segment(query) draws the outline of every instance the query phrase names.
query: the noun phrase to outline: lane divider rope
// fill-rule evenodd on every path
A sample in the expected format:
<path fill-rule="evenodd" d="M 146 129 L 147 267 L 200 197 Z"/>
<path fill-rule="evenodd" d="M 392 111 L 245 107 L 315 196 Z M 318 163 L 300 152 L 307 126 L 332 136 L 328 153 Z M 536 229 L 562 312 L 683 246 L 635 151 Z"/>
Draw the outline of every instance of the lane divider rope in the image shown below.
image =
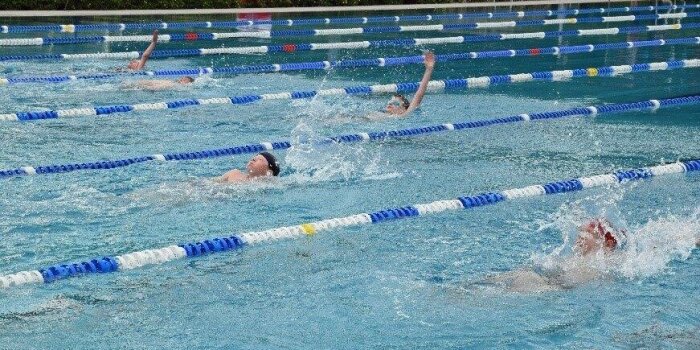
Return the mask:
<path fill-rule="evenodd" d="M 68 118 L 88 116 L 100 116 L 149 110 L 161 110 L 188 107 L 199 107 L 214 104 L 248 104 L 260 101 L 313 98 L 317 96 L 344 95 L 364 95 L 386 93 L 408 93 L 417 91 L 419 82 L 405 82 L 394 84 L 357 86 L 305 91 L 299 91 L 227 97 L 218 97 L 203 99 L 188 98 L 170 101 L 143 103 L 132 105 L 112 105 L 54 110 L 19 112 L 8 114 L 0 114 L 0 121 L 30 121 L 47 119 Z M 433 80 L 428 83 L 428 91 L 458 90 L 487 87 L 491 85 L 518 83 L 537 81 L 548 81 L 553 82 L 585 77 L 608 77 L 641 72 L 694 68 L 700 67 L 700 59 L 690 59 L 664 62 L 639 63 L 632 65 L 609 66 L 526 73 L 443 80 Z"/>
<path fill-rule="evenodd" d="M 507 40 L 538 39 L 574 36 L 589 36 L 612 35 L 700 28 L 700 23 L 688 23 L 684 24 L 655 25 L 632 27 L 617 27 L 539 32 L 517 33 L 499 33 L 484 35 L 424 38 L 412 38 L 366 41 L 319 43 L 307 43 L 234 47 L 205 48 L 167 50 L 154 50 L 151 55 L 151 59 L 156 59 L 176 57 L 192 57 L 199 56 L 239 54 L 237 55 L 254 54 L 292 53 L 300 51 L 309 51 L 339 49 L 351 50 L 358 49 L 393 47 L 421 47 L 425 45 L 448 44 L 458 44 Z M 128 51 L 126 52 L 111 52 L 68 54 L 57 54 L 13 55 L 0 56 L 0 62 L 13 61 L 52 60 L 122 59 L 138 59 L 143 52 L 137 51 Z"/>
<path fill-rule="evenodd" d="M 387 131 L 364 132 L 330 137 L 318 141 L 319 144 L 333 144 L 378 141 L 389 139 L 429 135 L 444 132 L 466 130 L 505 124 L 542 120 L 544 121 L 576 116 L 595 116 L 601 114 L 621 113 L 637 110 L 645 110 L 654 111 L 661 108 L 675 107 L 700 103 L 700 95 L 666 99 L 573 108 L 565 110 L 534 113 L 492 119 L 465 121 L 454 123 L 449 123 Z M 190 152 L 168 153 L 134 157 L 116 160 L 104 160 L 92 162 L 57 165 L 27 166 L 14 169 L 0 170 L 0 178 L 7 178 L 25 175 L 50 174 L 64 173 L 82 170 L 100 170 L 115 169 L 151 161 L 167 161 L 198 160 L 219 157 L 254 153 L 273 150 L 285 150 L 292 147 L 291 140 L 281 140 L 274 142 L 266 142 Z"/>
<path fill-rule="evenodd" d="M 414 56 L 388 57 L 327 61 L 267 64 L 243 66 L 202 67 L 145 71 L 138 71 L 127 73 L 115 73 L 101 72 L 84 75 L 24 76 L 10 77 L 0 77 L 0 86 L 5 85 L 27 83 L 58 83 L 79 80 L 99 80 L 127 76 L 131 77 L 158 76 L 183 76 L 221 74 L 238 74 L 272 73 L 292 71 L 342 69 L 372 66 L 381 67 L 412 64 L 421 64 L 425 61 L 423 54 Z M 687 38 L 665 39 L 567 46 L 561 46 L 521 49 L 513 49 L 442 54 L 436 55 L 437 62 L 459 61 L 473 59 L 489 59 L 509 57 L 576 54 L 605 50 L 628 49 L 643 47 L 650 47 L 676 45 L 700 45 L 700 37 L 689 37 Z"/>
<path fill-rule="evenodd" d="M 207 255 L 240 249 L 247 246 L 272 241 L 310 236 L 322 231 L 354 226 L 374 224 L 444 212 L 481 207 L 515 199 L 582 191 L 586 189 L 627 183 L 672 174 L 700 171 L 700 160 L 690 160 L 681 162 L 634 169 L 621 170 L 606 174 L 564 180 L 495 192 L 490 192 L 427 203 L 416 204 L 342 217 L 333 218 L 297 225 L 280 227 L 261 231 L 248 232 L 159 248 L 143 250 L 115 256 L 103 256 L 73 263 L 57 264 L 34 270 L 23 271 L 0 276 L 0 289 L 30 284 L 49 283 L 67 278 L 128 270 L 185 258 L 195 258 Z"/>
<path fill-rule="evenodd" d="M 244 38 L 258 38 L 328 36 L 360 35 L 426 31 L 436 31 L 473 30 L 487 28 L 504 28 L 583 23 L 635 22 L 645 20 L 670 19 L 681 19 L 691 17 L 700 17 L 700 12 L 686 13 L 687 12 L 653 15 L 637 15 L 606 17 L 574 18 L 497 22 L 481 22 L 465 24 L 445 24 L 402 26 L 363 27 L 351 28 L 265 31 L 245 32 L 247 31 L 218 33 L 193 32 L 173 34 L 163 34 L 158 37 L 158 42 L 195 41 L 205 41 Z M 123 42 L 150 42 L 153 38 L 149 35 L 130 35 L 125 36 L 87 36 L 0 39 L 0 46 L 29 46 L 81 44 L 86 43 Z"/>
<path fill-rule="evenodd" d="M 553 11 L 545 10 L 496 12 L 460 13 L 454 14 L 397 16 L 353 17 L 291 19 L 274 20 L 212 21 L 184 22 L 118 23 L 94 24 L 85 25 L 77 24 L 14 25 L 0 25 L 0 33 L 58 32 L 63 33 L 71 33 L 107 30 L 111 31 L 167 29 L 210 28 L 232 28 L 261 25 L 301 26 L 312 25 L 338 25 L 380 23 L 413 22 L 453 20 L 532 17 L 543 16 L 547 17 L 563 15 L 574 15 L 628 13 L 655 11 L 671 11 L 691 9 L 700 9 L 700 4 L 688 4 L 684 5 L 673 5 L 603 8 L 557 10 Z"/>

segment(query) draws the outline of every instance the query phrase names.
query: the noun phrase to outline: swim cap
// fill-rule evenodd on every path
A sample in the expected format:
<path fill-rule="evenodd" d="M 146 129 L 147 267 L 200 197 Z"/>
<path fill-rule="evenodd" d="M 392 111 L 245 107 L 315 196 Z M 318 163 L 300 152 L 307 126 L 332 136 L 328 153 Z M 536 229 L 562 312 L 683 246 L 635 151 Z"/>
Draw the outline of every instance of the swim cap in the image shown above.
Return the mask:
<path fill-rule="evenodd" d="M 273 176 L 278 176 L 280 169 L 277 163 L 276 159 L 271 153 L 267 152 L 263 152 L 259 153 L 261 155 L 267 160 L 269 169 L 273 172 Z"/>
<path fill-rule="evenodd" d="M 603 239 L 606 247 L 613 250 L 619 245 L 617 234 L 611 224 L 608 220 L 599 218 L 595 218 L 589 222 L 586 226 L 586 231 L 596 235 L 599 239 Z"/>

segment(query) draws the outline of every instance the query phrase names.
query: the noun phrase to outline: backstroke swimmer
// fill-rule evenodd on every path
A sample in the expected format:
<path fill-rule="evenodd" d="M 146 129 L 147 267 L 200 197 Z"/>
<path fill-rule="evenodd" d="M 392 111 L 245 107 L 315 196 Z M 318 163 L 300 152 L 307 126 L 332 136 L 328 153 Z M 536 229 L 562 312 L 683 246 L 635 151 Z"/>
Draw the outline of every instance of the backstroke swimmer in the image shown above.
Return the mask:
<path fill-rule="evenodd" d="M 143 191 L 137 190 L 125 196 L 130 202 L 166 203 L 177 205 L 188 203 L 196 196 L 209 193 L 212 188 L 219 190 L 226 189 L 247 190 L 249 184 L 252 190 L 257 190 L 259 184 L 264 186 L 277 184 L 276 178 L 280 173 L 280 168 L 277 161 L 273 155 L 267 152 L 262 152 L 250 158 L 244 170 L 232 169 L 219 176 L 192 179 L 174 186 L 163 184 L 154 190 Z"/>
<path fill-rule="evenodd" d="M 184 76 L 175 80 L 165 80 L 161 79 L 151 80 L 139 80 L 133 83 L 125 85 L 127 86 L 125 87 L 156 91 L 157 90 L 164 90 L 176 88 L 176 87 L 193 83 L 195 79 L 189 76 Z M 154 30 L 152 34 L 152 39 L 149 45 L 139 59 L 132 59 L 127 65 L 126 70 L 122 68 L 118 68 L 119 71 L 141 71 L 145 66 L 156 46 L 158 41 L 159 34 L 158 30 Z"/>
<path fill-rule="evenodd" d="M 601 271 L 592 266 L 596 259 L 601 258 L 607 261 L 613 259 L 621 242 L 626 237 L 626 231 L 622 229 L 616 229 L 606 218 L 594 218 L 585 223 L 578 228 L 578 234 L 573 249 L 573 255 L 562 262 L 564 268 L 553 271 L 516 270 L 491 277 L 486 282 L 493 284 L 500 285 L 513 292 L 539 292 L 555 290 L 569 289 L 602 277 Z"/>
<path fill-rule="evenodd" d="M 246 166 L 246 171 L 244 172 L 238 169 L 232 169 L 219 177 L 215 178 L 215 181 L 223 183 L 238 183 L 247 182 L 253 180 L 275 177 L 279 175 L 280 169 L 276 159 L 270 152 L 261 152 L 250 159 Z"/>
<path fill-rule="evenodd" d="M 426 51 L 424 54 L 424 61 L 425 69 L 423 77 L 417 90 L 412 100 L 410 101 L 404 96 L 398 93 L 394 94 L 385 107 L 380 113 L 374 113 L 369 116 L 370 119 L 379 119 L 389 117 L 405 117 L 419 107 L 427 89 L 427 86 L 432 76 L 436 61 L 435 56 L 432 52 Z"/>

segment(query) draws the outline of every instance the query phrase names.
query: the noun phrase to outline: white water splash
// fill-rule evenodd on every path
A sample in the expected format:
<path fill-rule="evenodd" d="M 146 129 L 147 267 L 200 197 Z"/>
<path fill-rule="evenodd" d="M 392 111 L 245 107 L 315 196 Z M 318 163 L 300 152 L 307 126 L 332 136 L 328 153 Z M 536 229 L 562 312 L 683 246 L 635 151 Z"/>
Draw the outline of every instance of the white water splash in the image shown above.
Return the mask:
<path fill-rule="evenodd" d="M 616 271 L 628 278 L 648 277 L 663 272 L 672 261 L 688 259 L 700 237 L 700 207 L 695 209 L 694 213 L 688 217 L 669 216 L 651 220 L 635 230 L 629 237 L 628 241 L 622 252 L 623 259 Z"/>
<path fill-rule="evenodd" d="M 533 254 L 531 259 L 535 267 L 541 269 L 546 276 L 555 276 L 564 285 L 576 284 L 594 279 L 620 277 L 630 279 L 649 277 L 664 272 L 672 261 L 688 259 L 700 236 L 700 206 L 688 215 L 669 215 L 648 219 L 646 223 L 630 225 L 626 221 L 617 204 L 625 194 L 620 187 L 602 194 L 564 205 L 552 216 L 547 224 L 542 224 L 539 231 L 553 229 L 561 232 L 562 244 L 550 252 Z M 627 231 L 620 243 L 620 247 L 615 252 L 606 254 L 602 251 L 583 257 L 574 254 L 573 249 L 580 224 L 596 217 L 606 217 L 616 228 Z"/>
<path fill-rule="evenodd" d="M 285 165 L 294 173 L 291 177 L 300 182 L 302 177 L 312 182 L 339 180 L 347 181 L 356 178 L 381 179 L 393 172 L 387 172 L 381 159 L 380 148 L 371 151 L 359 145 L 347 144 L 319 144 L 322 139 L 303 117 L 301 122 L 295 127 L 291 134 L 292 146 L 288 151 L 285 160 Z"/>
<path fill-rule="evenodd" d="M 292 147 L 284 154 L 278 154 L 278 159 L 282 172 L 280 177 L 259 179 L 243 183 L 219 183 L 213 178 L 193 178 L 188 181 L 173 183 L 163 183 L 158 186 L 134 191 L 124 196 L 131 201 L 143 205 L 149 203 L 156 203 L 160 206 L 184 205 L 193 201 L 244 199 L 249 198 L 254 194 L 269 190 L 284 190 L 298 186 L 305 186 L 322 182 L 347 181 L 385 180 L 400 177 L 401 173 L 386 169 L 386 163 L 381 158 L 381 147 L 369 149 L 358 144 L 337 144 L 319 145 L 318 142 L 322 139 L 308 123 L 306 118 L 299 118 L 303 120 L 291 132 Z"/>

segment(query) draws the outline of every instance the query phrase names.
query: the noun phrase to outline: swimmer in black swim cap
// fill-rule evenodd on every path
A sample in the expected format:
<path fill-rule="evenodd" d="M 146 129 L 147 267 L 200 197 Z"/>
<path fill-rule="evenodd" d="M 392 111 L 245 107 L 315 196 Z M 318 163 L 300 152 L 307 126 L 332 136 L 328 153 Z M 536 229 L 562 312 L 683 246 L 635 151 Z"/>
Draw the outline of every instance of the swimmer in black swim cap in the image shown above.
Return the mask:
<path fill-rule="evenodd" d="M 217 179 L 222 182 L 243 182 L 258 178 L 263 178 L 267 177 L 278 176 L 280 172 L 280 169 L 275 157 L 270 152 L 262 152 L 251 158 L 246 167 L 247 172 L 245 173 L 237 169 L 230 170 L 219 178 Z"/>
<path fill-rule="evenodd" d="M 280 171 L 280 169 L 278 165 L 275 156 L 268 152 L 262 152 L 257 156 L 261 156 L 264 157 L 267 163 L 266 165 L 268 170 L 272 172 L 272 176 L 278 176 Z M 250 172 L 251 166 L 251 162 L 255 161 L 255 157 L 248 163 L 248 168 Z M 263 166 L 266 164 L 262 164 L 259 166 Z"/>

